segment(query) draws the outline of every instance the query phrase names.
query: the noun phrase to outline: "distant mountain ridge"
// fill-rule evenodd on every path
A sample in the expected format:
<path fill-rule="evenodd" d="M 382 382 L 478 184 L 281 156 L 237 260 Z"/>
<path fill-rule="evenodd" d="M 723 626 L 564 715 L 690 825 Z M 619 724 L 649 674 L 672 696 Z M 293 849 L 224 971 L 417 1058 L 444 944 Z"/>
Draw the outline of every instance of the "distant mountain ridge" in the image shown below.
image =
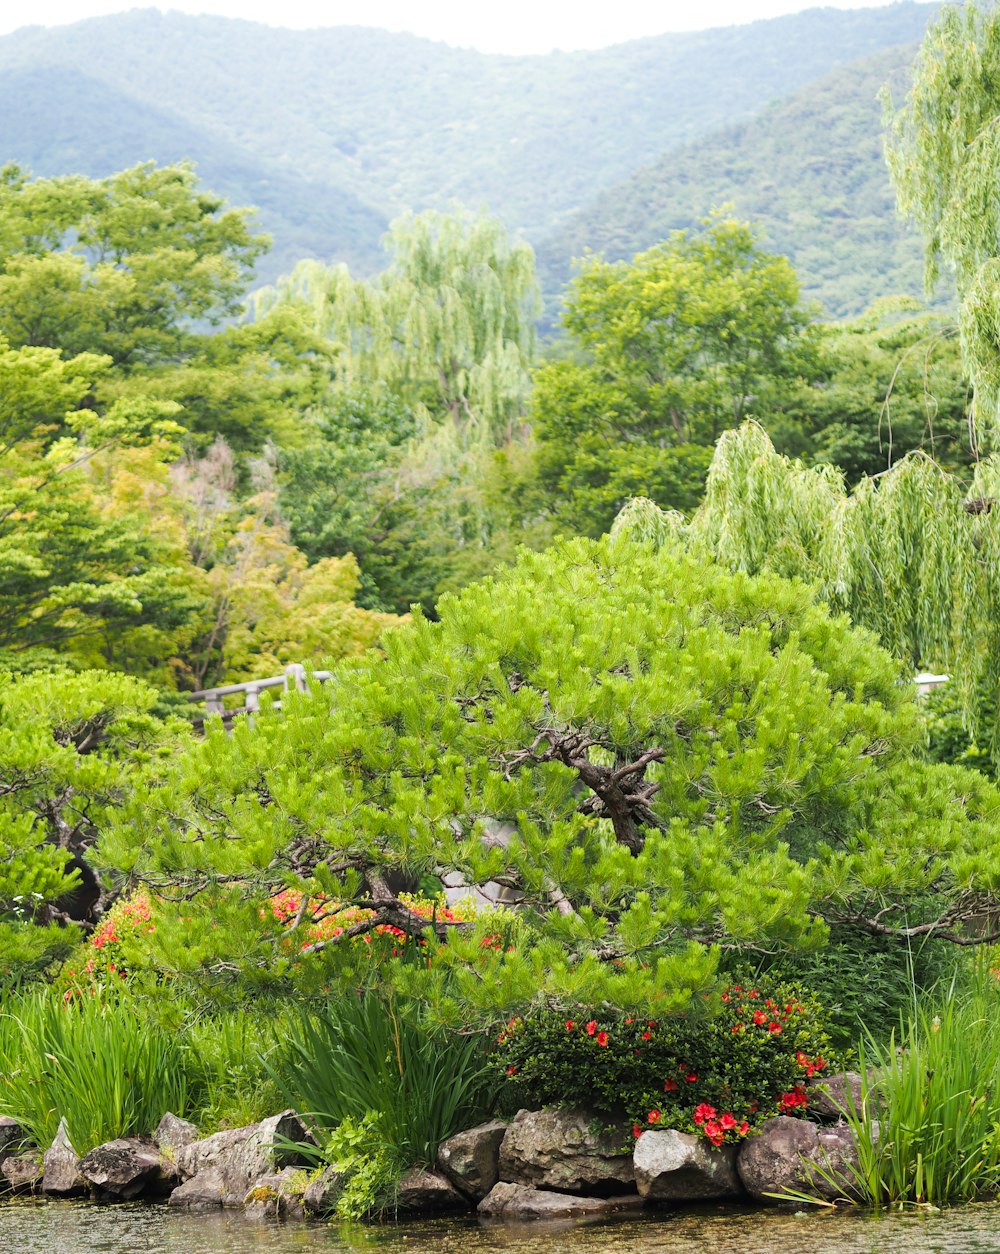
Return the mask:
<path fill-rule="evenodd" d="M 527 57 L 491 56 L 407 36 L 354 27 L 295 32 L 227 19 L 138 10 L 51 29 L 30 26 L 0 39 L 0 160 L 16 160 L 39 173 L 82 172 L 97 176 L 144 159 L 193 159 L 207 183 L 234 203 L 258 202 L 261 222 L 276 238 L 276 253 L 259 271 L 265 279 L 303 255 L 345 259 L 363 271 L 379 265 L 379 238 L 387 221 L 405 208 L 485 206 L 534 243 L 577 235 L 592 200 L 678 148 L 750 119 L 775 100 L 788 99 L 822 76 L 876 52 L 915 44 L 937 5 L 903 0 L 879 9 L 820 9 L 737 27 L 639 40 L 596 52 Z"/>
<path fill-rule="evenodd" d="M 538 246 L 539 264 L 548 291 L 560 291 L 571 274 L 570 259 L 590 250 L 612 259 L 627 258 L 665 238 L 673 230 L 690 227 L 714 208 L 730 203 L 738 215 L 760 223 L 766 246 L 791 258 L 808 297 L 819 301 L 827 314 L 838 317 L 857 312 L 883 294 L 923 294 L 923 267 L 920 240 L 896 215 L 894 198 L 883 153 L 880 90 L 888 81 L 897 101 L 905 94 L 916 44 L 890 50 L 837 70 L 786 99 L 770 105 L 754 118 L 669 153 L 596 198 Z"/>

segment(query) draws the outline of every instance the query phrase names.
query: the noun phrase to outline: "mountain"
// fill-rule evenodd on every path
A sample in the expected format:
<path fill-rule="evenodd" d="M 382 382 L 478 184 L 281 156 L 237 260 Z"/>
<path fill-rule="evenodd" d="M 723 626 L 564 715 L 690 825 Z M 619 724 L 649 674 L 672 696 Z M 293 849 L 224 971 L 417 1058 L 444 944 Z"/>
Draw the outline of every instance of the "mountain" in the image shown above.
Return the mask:
<path fill-rule="evenodd" d="M 669 153 L 596 198 L 538 246 L 539 264 L 547 291 L 561 291 L 572 270 L 571 260 L 589 249 L 610 259 L 627 258 L 659 241 L 673 230 L 692 226 L 715 207 L 731 204 L 739 216 L 756 220 L 762 226 L 765 246 L 790 257 L 799 273 L 805 293 L 835 318 L 859 312 L 881 295 L 923 293 L 923 267 L 920 240 L 895 214 L 895 202 L 883 154 L 880 90 L 887 81 L 897 102 L 904 95 L 916 46 L 899 47 L 840 69 L 764 110 L 757 117 Z"/>
<path fill-rule="evenodd" d="M 306 178 L 293 170 L 257 159 L 250 151 L 195 126 L 183 118 L 151 106 L 70 67 L 39 67 L 0 73 L 0 164 L 11 160 L 29 168 L 34 174 L 51 176 L 71 172 L 100 177 L 148 159 L 162 164 L 194 158 L 205 184 L 237 204 L 258 206 L 258 222 L 273 236 L 273 249 L 258 263 L 256 274 L 261 281 L 272 281 L 304 257 L 328 258 L 334 252 L 362 274 L 377 270 L 384 261 L 379 243 L 388 219 L 342 186 Z"/>
<path fill-rule="evenodd" d="M 773 100 L 788 97 L 840 65 L 917 40 L 936 5 L 905 0 L 880 9 L 821 9 L 736 27 L 638 40 L 600 51 L 525 57 L 492 56 L 408 36 L 348 26 L 296 32 L 241 21 L 140 10 L 54 28 L 28 27 L 0 39 L 0 154 L 39 170 L 78 169 L 101 174 L 141 157 L 194 159 L 210 185 L 233 200 L 257 199 L 270 230 L 317 254 L 371 258 L 382 221 L 403 209 L 461 203 L 486 206 L 534 241 L 552 234 L 591 198 L 672 149 L 752 116 Z"/>

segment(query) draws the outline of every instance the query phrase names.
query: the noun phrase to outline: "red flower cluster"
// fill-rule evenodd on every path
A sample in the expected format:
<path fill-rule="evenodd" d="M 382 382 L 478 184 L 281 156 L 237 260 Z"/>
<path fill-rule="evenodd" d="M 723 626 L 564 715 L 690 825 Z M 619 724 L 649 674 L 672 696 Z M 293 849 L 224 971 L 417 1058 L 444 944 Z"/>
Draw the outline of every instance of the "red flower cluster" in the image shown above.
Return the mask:
<path fill-rule="evenodd" d="M 779 1104 L 782 1110 L 787 1111 L 800 1107 L 805 1108 L 808 1106 L 808 1097 L 806 1092 L 801 1085 L 797 1085 L 791 1090 L 780 1095 Z"/>
<path fill-rule="evenodd" d="M 805 1069 L 807 1077 L 812 1077 L 824 1069 L 827 1065 L 827 1061 L 820 1055 L 811 1061 L 804 1052 L 800 1050 L 796 1055 L 796 1060 L 799 1065 Z"/>
<path fill-rule="evenodd" d="M 727 1134 L 732 1133 L 739 1137 L 744 1137 L 750 1132 L 750 1124 L 745 1120 L 739 1122 L 731 1112 L 725 1112 L 720 1116 L 714 1107 L 707 1103 L 702 1103 L 695 1109 L 693 1118 L 695 1123 L 715 1147 L 722 1146 Z"/>

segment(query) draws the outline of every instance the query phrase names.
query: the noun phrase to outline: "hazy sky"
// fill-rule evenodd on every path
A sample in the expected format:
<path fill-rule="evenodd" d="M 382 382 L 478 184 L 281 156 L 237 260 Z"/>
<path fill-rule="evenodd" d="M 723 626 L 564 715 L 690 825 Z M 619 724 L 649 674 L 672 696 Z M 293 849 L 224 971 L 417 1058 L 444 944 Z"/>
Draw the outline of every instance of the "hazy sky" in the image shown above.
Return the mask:
<path fill-rule="evenodd" d="M 155 7 L 244 18 L 282 26 L 307 27 L 355 24 L 407 31 L 460 46 L 473 46 L 488 52 L 543 53 L 557 47 L 567 50 L 600 47 L 641 36 L 747 22 L 816 7 L 805 0 L 651 0 L 598 0 L 570 3 L 560 0 L 391 0 L 179 0 L 171 4 L 143 6 L 115 0 L 32 0 L 27 6 L 16 0 L 0 0 L 0 35 L 27 24 L 55 25 L 138 7 Z M 876 7 L 870 0 L 824 0 L 827 7 L 848 8 Z"/>

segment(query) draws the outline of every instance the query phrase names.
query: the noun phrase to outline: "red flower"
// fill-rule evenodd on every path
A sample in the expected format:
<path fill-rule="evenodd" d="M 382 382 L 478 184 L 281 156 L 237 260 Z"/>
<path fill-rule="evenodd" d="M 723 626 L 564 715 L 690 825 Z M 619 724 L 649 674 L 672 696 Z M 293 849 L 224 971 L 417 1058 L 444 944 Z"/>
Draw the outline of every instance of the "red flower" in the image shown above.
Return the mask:
<path fill-rule="evenodd" d="M 774 1035 L 781 1034 L 783 1030 L 781 1024 L 775 1021 L 769 1022 L 768 1028 L 769 1034 Z"/>
<path fill-rule="evenodd" d="M 668 1078 L 664 1083 L 664 1091 L 668 1092 L 677 1091 L 679 1088 L 678 1082 L 671 1078 Z"/>
<path fill-rule="evenodd" d="M 721 996 L 721 1001 L 724 1003 L 728 1003 L 730 1000 L 730 993 L 723 993 Z"/>
<path fill-rule="evenodd" d="M 634 1124 L 632 1128 L 633 1135 L 636 1139 L 643 1133 L 643 1129 L 639 1124 Z"/>
<path fill-rule="evenodd" d="M 691 1073 L 685 1074 L 685 1078 L 686 1082 L 691 1083 L 696 1083 L 698 1078 L 696 1073 Z"/>
<path fill-rule="evenodd" d="M 651 1125 L 659 1122 L 661 1118 L 661 1112 L 658 1110 L 653 1110 L 648 1113 L 648 1121 Z"/>
<path fill-rule="evenodd" d="M 643 1032 L 641 1038 L 642 1040 L 647 1041 L 651 1039 L 651 1034 L 648 1030 Z"/>
<path fill-rule="evenodd" d="M 591 1020 L 586 1025 L 586 1031 L 588 1035 L 593 1036 L 597 1031 L 597 1020 Z"/>
<path fill-rule="evenodd" d="M 606 1031 L 602 1031 L 597 1034 L 596 1043 L 600 1046 L 607 1047 L 609 1043 L 608 1033 Z"/>
<path fill-rule="evenodd" d="M 758 1010 L 753 1013 L 753 1021 L 755 1025 L 763 1025 L 767 1020 L 767 1015 L 762 1011 Z"/>
<path fill-rule="evenodd" d="M 744 1029 L 744 1024 L 737 1022 L 739 1023 L 734 1024 L 731 1030 L 731 1034 L 741 1034 Z"/>
<path fill-rule="evenodd" d="M 693 1116 L 694 1122 L 699 1125 L 714 1119 L 717 1113 L 714 1107 L 707 1103 L 701 1103 L 695 1110 Z"/>
<path fill-rule="evenodd" d="M 808 1098 L 806 1092 L 801 1086 L 797 1085 L 791 1090 L 781 1095 L 780 1100 L 780 1104 L 783 1109 L 788 1110 L 801 1106 L 805 1108 L 808 1104 Z"/>
<path fill-rule="evenodd" d="M 719 1123 L 721 1128 L 726 1131 L 730 1130 L 736 1127 L 736 1122 L 735 1118 L 732 1114 L 727 1112 L 721 1116 Z"/>
<path fill-rule="evenodd" d="M 573 1030 L 575 1026 L 575 1022 L 572 1020 L 567 1020 L 565 1024 L 566 1029 L 568 1032 Z"/>
<path fill-rule="evenodd" d="M 707 1138 L 716 1146 L 721 1145 L 724 1139 L 724 1133 L 719 1124 L 713 1121 L 705 1122 L 703 1130 Z"/>
<path fill-rule="evenodd" d="M 517 1066 L 512 1065 L 507 1068 L 507 1074 L 510 1078 L 515 1075 L 517 1071 Z"/>
<path fill-rule="evenodd" d="M 739 1126 L 737 1130 L 739 1135 L 744 1136 L 749 1132 L 750 1126 L 748 1122 L 744 1120 Z"/>

